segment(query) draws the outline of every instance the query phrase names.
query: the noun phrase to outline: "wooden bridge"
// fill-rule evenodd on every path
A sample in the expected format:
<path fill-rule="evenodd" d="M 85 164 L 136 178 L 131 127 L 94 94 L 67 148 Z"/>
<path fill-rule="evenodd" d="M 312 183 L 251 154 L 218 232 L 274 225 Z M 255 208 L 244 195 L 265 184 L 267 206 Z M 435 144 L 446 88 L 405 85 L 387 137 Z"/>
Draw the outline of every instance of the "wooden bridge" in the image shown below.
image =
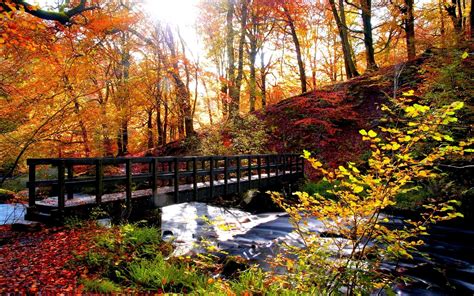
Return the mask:
<path fill-rule="evenodd" d="M 267 189 L 294 182 L 304 176 L 304 161 L 298 154 L 265 154 L 260 155 L 165 157 L 109 158 L 62 158 L 28 159 L 29 173 L 29 205 L 25 219 L 43 221 L 60 220 L 66 216 L 106 204 L 120 203 L 129 206 L 134 202 L 140 202 L 140 206 L 159 208 L 168 205 L 192 201 L 200 201 L 207 202 L 218 196 L 224 196 L 232 194 L 240 194 L 250 189 Z M 55 167 L 55 176 L 39 180 L 45 169 Z"/>

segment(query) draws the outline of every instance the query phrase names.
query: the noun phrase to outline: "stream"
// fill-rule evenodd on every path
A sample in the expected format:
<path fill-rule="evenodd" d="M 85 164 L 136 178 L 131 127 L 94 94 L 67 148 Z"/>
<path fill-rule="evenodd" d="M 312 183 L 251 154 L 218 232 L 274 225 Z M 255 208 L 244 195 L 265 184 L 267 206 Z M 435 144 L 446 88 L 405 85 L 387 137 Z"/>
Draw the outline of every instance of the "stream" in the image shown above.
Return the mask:
<path fill-rule="evenodd" d="M 257 263 L 264 269 L 269 268 L 266 258 L 275 256 L 279 249 L 279 243 L 283 241 L 296 245 L 302 244 L 299 238 L 294 232 L 286 213 L 265 213 L 253 215 L 247 212 L 235 209 L 226 209 L 201 203 L 184 203 L 163 208 L 162 224 L 164 237 L 173 240 L 178 254 L 203 251 L 202 245 L 203 237 L 205 242 L 213 242 L 216 247 L 227 252 L 231 255 L 239 255 L 253 262 Z M 414 255 L 413 260 L 400 261 L 398 265 L 388 262 L 383 263 L 381 267 L 389 272 L 398 271 L 411 280 L 406 283 L 393 287 L 398 295 L 474 295 L 474 229 L 434 225 L 429 230 L 429 236 L 424 236 L 425 245 L 421 249 L 427 256 Z M 308 227 L 312 230 L 322 232 L 324 228 L 323 224 L 316 220 L 310 220 Z M 395 217 L 393 224 L 402 223 L 401 217 Z"/>

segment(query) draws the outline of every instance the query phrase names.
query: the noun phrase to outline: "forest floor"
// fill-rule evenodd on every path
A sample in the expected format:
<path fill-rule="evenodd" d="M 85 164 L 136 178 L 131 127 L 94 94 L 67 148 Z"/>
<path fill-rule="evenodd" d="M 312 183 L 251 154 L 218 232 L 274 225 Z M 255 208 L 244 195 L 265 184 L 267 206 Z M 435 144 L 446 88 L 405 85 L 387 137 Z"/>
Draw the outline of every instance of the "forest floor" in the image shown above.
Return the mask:
<path fill-rule="evenodd" d="M 82 228 L 52 227 L 40 227 L 40 229 L 27 228 L 20 231 L 13 229 L 11 225 L 2 225 L 0 229 L 0 294 L 7 293 L 27 293 L 31 294 L 38 293 L 81 293 L 81 287 L 79 280 L 82 274 L 86 274 L 88 269 L 84 266 L 75 266 L 71 264 L 73 259 L 89 250 L 93 243 L 93 238 L 105 230 L 101 228 L 90 226 Z"/>

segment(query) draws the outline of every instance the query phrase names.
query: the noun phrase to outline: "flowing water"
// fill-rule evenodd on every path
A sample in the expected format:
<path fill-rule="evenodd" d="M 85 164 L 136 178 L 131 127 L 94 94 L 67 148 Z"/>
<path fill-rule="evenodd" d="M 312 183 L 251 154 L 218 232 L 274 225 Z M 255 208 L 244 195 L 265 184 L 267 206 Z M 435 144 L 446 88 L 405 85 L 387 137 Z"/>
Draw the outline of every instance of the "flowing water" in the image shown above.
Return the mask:
<path fill-rule="evenodd" d="M 173 236 L 178 253 L 197 252 L 201 250 L 199 242 L 203 239 L 215 242 L 219 248 L 226 251 L 232 255 L 239 255 L 259 264 L 263 268 L 268 267 L 266 259 L 275 256 L 282 241 L 296 245 L 302 243 L 294 232 L 286 213 L 266 213 L 253 215 L 244 211 L 216 207 L 201 203 L 187 203 L 163 208 L 163 228 L 166 235 Z M 395 286 L 395 291 L 400 295 L 474 295 L 474 229 L 434 225 L 429 231 L 430 235 L 422 238 L 427 243 L 421 249 L 427 256 L 415 255 L 413 259 L 397 263 L 383 263 L 382 268 L 390 272 L 400 273 L 408 277 L 411 281 Z M 324 232 L 324 225 L 315 219 L 308 223 L 310 230 Z M 402 218 L 394 219 L 393 227 L 401 226 Z"/>

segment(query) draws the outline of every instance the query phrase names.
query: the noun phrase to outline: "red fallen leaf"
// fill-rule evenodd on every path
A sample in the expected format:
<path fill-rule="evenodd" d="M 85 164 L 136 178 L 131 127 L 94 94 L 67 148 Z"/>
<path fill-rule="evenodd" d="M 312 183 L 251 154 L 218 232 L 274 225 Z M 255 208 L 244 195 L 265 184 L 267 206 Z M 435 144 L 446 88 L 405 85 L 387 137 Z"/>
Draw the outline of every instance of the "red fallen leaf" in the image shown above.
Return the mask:
<path fill-rule="evenodd" d="M 81 271 L 86 273 L 88 269 L 75 269 L 66 264 L 77 254 L 83 253 L 92 247 L 92 239 L 100 230 L 93 228 L 87 228 L 75 230 L 70 230 L 54 227 L 56 228 L 47 228 L 37 233 L 15 233 L 7 228 L 10 233 L 0 233 L 1 236 L 11 238 L 10 242 L 0 247 L 1 256 L 0 261 L 0 294 L 9 293 L 33 294 L 38 293 L 52 294 L 65 293 L 70 294 L 75 291 Z"/>

